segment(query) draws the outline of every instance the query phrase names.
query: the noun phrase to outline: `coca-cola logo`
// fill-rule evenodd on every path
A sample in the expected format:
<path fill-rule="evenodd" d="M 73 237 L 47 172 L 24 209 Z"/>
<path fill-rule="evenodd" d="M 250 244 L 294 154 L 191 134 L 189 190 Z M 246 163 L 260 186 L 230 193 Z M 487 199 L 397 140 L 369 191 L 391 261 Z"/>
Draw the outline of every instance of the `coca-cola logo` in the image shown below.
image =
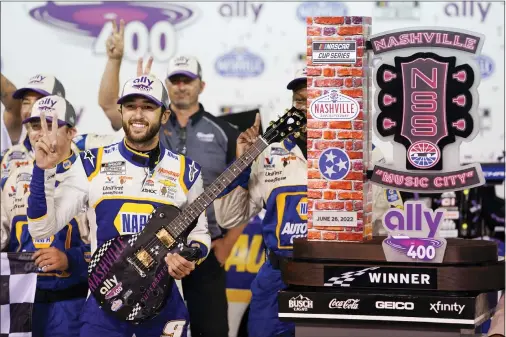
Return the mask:
<path fill-rule="evenodd" d="M 339 301 L 334 298 L 330 301 L 329 306 L 330 309 L 347 309 L 354 310 L 358 309 L 359 304 L 360 300 L 358 299 L 349 299 L 345 301 Z"/>

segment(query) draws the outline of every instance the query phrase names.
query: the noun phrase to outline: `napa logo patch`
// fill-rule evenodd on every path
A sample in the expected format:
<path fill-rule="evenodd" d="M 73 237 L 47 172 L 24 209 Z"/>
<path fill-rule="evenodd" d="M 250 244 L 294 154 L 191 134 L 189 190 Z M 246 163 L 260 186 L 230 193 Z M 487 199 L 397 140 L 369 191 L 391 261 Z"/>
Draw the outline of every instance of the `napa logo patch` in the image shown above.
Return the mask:
<path fill-rule="evenodd" d="M 143 230 L 149 219 L 149 215 L 153 212 L 154 208 L 152 205 L 148 204 L 124 203 L 114 220 L 114 225 L 120 235 L 140 233 Z"/>

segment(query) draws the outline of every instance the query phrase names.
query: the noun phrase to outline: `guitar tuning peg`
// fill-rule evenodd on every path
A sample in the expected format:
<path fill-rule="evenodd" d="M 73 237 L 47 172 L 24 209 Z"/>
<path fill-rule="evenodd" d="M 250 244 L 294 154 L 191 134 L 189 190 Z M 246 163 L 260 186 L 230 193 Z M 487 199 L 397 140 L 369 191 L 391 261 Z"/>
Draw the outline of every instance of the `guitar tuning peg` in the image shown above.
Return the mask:
<path fill-rule="evenodd" d="M 297 121 L 296 124 L 298 126 L 301 124 L 300 121 Z"/>
<path fill-rule="evenodd" d="M 294 129 L 290 126 L 288 129 L 288 131 L 292 131 Z"/>
<path fill-rule="evenodd" d="M 283 133 L 282 131 L 281 136 L 284 137 L 285 135 L 284 131 Z"/>
<path fill-rule="evenodd" d="M 269 124 L 269 125 L 273 125 L 274 123 L 274 121 L 270 121 Z"/>
<path fill-rule="evenodd" d="M 299 138 L 300 136 L 300 132 L 295 132 L 294 135 L 295 138 Z"/>

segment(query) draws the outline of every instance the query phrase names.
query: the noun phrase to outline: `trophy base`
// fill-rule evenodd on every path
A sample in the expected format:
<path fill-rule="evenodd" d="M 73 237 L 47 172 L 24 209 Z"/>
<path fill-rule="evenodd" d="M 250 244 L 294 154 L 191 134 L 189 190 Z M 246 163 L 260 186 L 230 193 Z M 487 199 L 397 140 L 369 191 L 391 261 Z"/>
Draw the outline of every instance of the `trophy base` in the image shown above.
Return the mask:
<path fill-rule="evenodd" d="M 295 239 L 293 259 L 283 259 L 280 265 L 283 280 L 288 288 L 278 293 L 279 318 L 296 324 L 296 337 L 332 336 L 383 337 L 407 336 L 414 337 L 436 337 L 481 336 L 480 327 L 492 314 L 498 300 L 497 291 L 504 289 L 505 277 L 504 259 L 498 260 L 497 244 L 489 241 L 454 239 L 448 239 L 446 252 L 442 263 L 424 263 L 390 262 L 386 260 L 382 247 L 383 237 L 377 237 L 372 240 L 362 243 L 308 241 L 304 239 Z"/>
<path fill-rule="evenodd" d="M 391 262 L 387 261 L 383 252 L 382 243 L 384 237 L 377 237 L 370 241 L 362 243 L 308 241 L 304 239 L 296 239 L 294 243 L 293 259 L 286 259 L 282 261 L 281 266 L 283 282 L 288 285 L 314 287 L 323 287 L 331 291 L 357 288 L 368 289 L 410 289 L 422 291 L 469 292 L 486 292 L 504 289 L 505 277 L 505 267 L 504 260 L 498 261 L 497 243 L 491 241 L 479 240 L 448 239 L 446 252 L 442 263 L 423 263 Z"/>

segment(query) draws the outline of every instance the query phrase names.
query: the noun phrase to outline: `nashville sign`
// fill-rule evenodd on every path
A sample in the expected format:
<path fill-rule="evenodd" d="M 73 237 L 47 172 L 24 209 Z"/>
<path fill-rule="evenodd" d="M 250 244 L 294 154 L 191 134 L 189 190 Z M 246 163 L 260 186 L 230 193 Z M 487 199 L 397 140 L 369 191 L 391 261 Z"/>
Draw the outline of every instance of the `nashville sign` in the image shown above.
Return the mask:
<path fill-rule="evenodd" d="M 479 97 L 477 90 L 480 80 L 480 69 L 474 58 L 480 54 L 484 41 L 484 35 L 466 31 L 450 29 L 414 28 L 387 32 L 379 35 L 372 36 L 370 40 L 374 54 L 381 55 L 382 63 L 378 66 L 374 81 L 377 90 L 375 99 L 376 111 L 373 121 L 374 130 L 380 139 L 391 142 L 393 146 L 393 165 L 376 165 L 373 170 L 372 182 L 382 186 L 403 191 L 428 193 L 461 190 L 483 185 L 484 179 L 480 164 L 460 165 L 459 147 L 462 141 L 471 141 L 479 133 L 478 106 Z"/>

